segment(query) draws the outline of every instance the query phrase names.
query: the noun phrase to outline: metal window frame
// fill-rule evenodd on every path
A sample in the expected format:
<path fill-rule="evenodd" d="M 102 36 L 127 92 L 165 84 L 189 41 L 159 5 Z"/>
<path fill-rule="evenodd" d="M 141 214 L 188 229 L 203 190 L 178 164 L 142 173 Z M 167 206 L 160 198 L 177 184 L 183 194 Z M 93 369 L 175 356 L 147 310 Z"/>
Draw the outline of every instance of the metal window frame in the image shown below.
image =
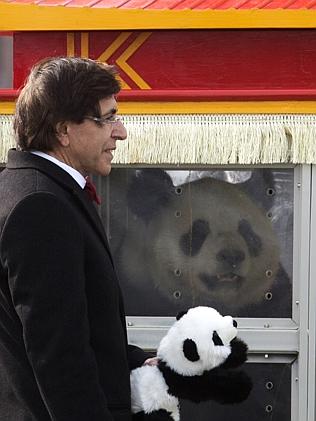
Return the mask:
<path fill-rule="evenodd" d="M 1 64 L 0 81 L 0 88 L 11 89 L 13 88 L 13 38 L 10 34 L 10 36 L 0 35 L 0 60 Z"/>
<path fill-rule="evenodd" d="M 316 214 L 316 166 L 306 165 L 294 166 L 294 205 L 293 256 L 292 319 L 284 318 L 238 318 L 239 334 L 249 345 L 249 362 L 257 362 L 274 363 L 279 362 L 292 363 L 291 394 L 291 421 L 315 421 L 316 417 L 315 403 L 316 399 L 315 394 L 316 364 L 315 360 L 316 344 L 316 283 L 311 281 L 316 277 L 316 260 L 309 256 L 316 256 L 316 235 L 311 234 L 316 231 L 316 220 L 311 217 Z M 129 342 L 140 346 L 145 349 L 154 350 L 174 320 L 174 317 L 133 317 L 127 316 L 127 322 Z M 285 167 L 273 165 L 274 168 Z M 238 165 L 232 168 L 240 168 Z M 230 171 L 233 166 L 229 166 Z"/>

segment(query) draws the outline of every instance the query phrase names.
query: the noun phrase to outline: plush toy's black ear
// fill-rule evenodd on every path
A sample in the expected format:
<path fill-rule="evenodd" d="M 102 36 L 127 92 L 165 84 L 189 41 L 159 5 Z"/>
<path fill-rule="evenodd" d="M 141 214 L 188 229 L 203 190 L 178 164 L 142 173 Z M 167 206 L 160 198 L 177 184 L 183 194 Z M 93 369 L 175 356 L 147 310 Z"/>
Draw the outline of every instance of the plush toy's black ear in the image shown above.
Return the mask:
<path fill-rule="evenodd" d="M 186 358 L 190 361 L 195 362 L 199 360 L 200 358 L 199 353 L 198 355 L 197 347 L 195 343 L 192 339 L 186 339 L 183 344 L 183 351 Z"/>
<path fill-rule="evenodd" d="M 138 170 L 129 182 L 127 192 L 127 200 L 129 209 L 136 215 L 141 218 L 147 223 L 163 206 L 167 206 L 174 194 L 174 188 L 171 177 L 164 171 L 160 169 L 146 169 L 146 171 Z"/>
<path fill-rule="evenodd" d="M 180 320 L 186 313 L 187 315 L 188 310 L 184 310 L 186 311 L 181 311 L 177 314 L 176 319 L 176 320 Z"/>

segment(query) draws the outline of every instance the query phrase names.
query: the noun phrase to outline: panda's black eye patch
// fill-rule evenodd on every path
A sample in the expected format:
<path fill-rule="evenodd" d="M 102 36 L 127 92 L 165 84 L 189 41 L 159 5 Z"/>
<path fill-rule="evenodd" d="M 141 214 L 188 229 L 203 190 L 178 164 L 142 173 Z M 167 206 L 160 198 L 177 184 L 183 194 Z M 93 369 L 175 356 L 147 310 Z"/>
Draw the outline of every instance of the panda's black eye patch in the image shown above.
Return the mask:
<path fill-rule="evenodd" d="M 183 343 L 183 352 L 186 358 L 190 361 L 195 362 L 199 360 L 200 359 L 195 342 L 191 339 L 186 339 Z"/>
<path fill-rule="evenodd" d="M 218 346 L 222 346 L 224 345 L 221 339 L 216 331 L 214 331 L 213 334 L 212 338 L 214 345 Z"/>
<path fill-rule="evenodd" d="M 243 219 L 239 221 L 238 232 L 239 232 L 246 242 L 251 256 L 255 257 L 259 256 L 260 253 L 262 249 L 262 242 L 260 238 L 253 230 L 250 224 L 247 220 Z"/>
<path fill-rule="evenodd" d="M 193 222 L 192 226 L 192 230 L 185 234 L 180 238 L 180 245 L 181 249 L 185 255 L 189 256 L 193 256 L 197 255 L 204 242 L 206 238 L 210 232 L 209 224 L 206 220 L 198 219 Z"/>

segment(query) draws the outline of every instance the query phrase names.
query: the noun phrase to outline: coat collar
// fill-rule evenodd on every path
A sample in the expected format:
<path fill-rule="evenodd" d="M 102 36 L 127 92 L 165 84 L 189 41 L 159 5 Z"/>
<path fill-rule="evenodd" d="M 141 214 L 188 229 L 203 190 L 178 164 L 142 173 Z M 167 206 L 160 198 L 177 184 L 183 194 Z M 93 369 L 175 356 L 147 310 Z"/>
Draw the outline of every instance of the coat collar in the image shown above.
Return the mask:
<path fill-rule="evenodd" d="M 88 198 L 85 192 L 73 178 L 67 172 L 57 165 L 48 160 L 28 152 L 21 151 L 17 151 L 14 149 L 10 149 L 8 155 L 8 160 L 6 168 L 11 169 L 19 169 L 26 168 L 38 170 L 54 181 L 71 194 L 84 211 L 87 216 L 100 237 L 107 250 L 110 251 L 104 228 L 101 219 L 93 203 Z"/>

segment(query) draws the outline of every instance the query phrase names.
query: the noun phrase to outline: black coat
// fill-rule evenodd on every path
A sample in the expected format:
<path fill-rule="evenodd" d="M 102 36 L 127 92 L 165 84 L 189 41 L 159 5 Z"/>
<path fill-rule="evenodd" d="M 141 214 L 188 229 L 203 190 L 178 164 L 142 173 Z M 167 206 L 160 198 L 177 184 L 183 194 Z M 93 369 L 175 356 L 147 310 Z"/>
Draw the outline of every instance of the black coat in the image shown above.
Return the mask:
<path fill-rule="evenodd" d="M 146 357 L 141 350 L 127 345 L 124 311 L 121 294 L 103 226 L 94 206 L 80 187 L 70 175 L 54 164 L 30 153 L 10 150 L 7 167 L 0 175 L 0 421 L 131 421 L 129 369 L 141 364 Z"/>

